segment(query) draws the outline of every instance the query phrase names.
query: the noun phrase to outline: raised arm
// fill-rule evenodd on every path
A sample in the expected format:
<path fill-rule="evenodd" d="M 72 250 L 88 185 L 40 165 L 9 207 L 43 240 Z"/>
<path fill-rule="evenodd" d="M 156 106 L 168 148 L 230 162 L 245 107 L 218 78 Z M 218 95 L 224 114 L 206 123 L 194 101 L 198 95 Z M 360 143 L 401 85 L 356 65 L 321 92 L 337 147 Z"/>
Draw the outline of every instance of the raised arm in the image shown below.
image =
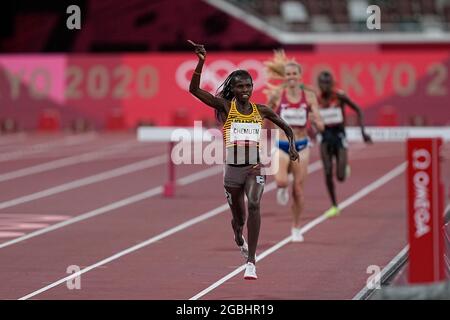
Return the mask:
<path fill-rule="evenodd" d="M 294 143 L 294 134 L 290 126 L 270 108 L 267 106 L 258 104 L 258 109 L 261 116 L 265 119 L 269 120 L 280 128 L 284 131 L 289 141 L 289 153 L 291 161 L 296 161 L 299 156 Z"/>
<path fill-rule="evenodd" d="M 187 41 L 194 46 L 195 52 L 199 59 L 196 67 L 193 73 L 190 84 L 189 88 L 189 92 L 207 105 L 221 112 L 226 112 L 227 104 L 226 100 L 222 98 L 216 97 L 210 93 L 200 88 L 200 82 L 201 74 L 204 63 L 206 56 L 206 51 L 203 45 L 196 44 L 190 40 Z"/>
<path fill-rule="evenodd" d="M 366 132 L 365 134 L 365 129 L 363 121 L 363 115 L 361 110 L 359 106 L 354 103 L 344 92 L 338 92 L 338 96 L 341 101 L 345 104 L 347 105 L 356 112 L 358 120 L 358 123 L 361 129 L 361 133 L 363 138 L 366 143 L 372 143 L 372 140 L 370 136 Z"/>

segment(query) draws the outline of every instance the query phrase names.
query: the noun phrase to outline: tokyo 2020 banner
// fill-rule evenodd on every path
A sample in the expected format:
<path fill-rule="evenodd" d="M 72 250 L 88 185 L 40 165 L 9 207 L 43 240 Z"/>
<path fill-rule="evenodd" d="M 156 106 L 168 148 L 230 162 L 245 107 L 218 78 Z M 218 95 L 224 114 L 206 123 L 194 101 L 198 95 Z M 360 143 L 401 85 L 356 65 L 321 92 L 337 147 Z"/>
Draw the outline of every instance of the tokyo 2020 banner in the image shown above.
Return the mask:
<path fill-rule="evenodd" d="M 188 93 L 189 81 L 198 59 L 192 54 L 177 54 L 68 55 L 0 55 L 0 118 L 12 117 L 18 120 L 24 128 L 34 128 L 41 111 L 50 109 L 59 111 L 64 126 L 78 118 L 90 119 L 99 129 L 103 127 L 107 117 L 113 113 L 122 113 L 129 128 L 141 123 L 152 123 L 156 125 L 173 125 L 176 117 L 183 118 L 186 123 L 214 118 L 213 111 Z M 345 91 L 364 111 L 366 125 L 380 125 L 387 117 L 399 125 L 410 125 L 411 118 L 419 116 L 430 125 L 449 125 L 449 76 L 450 54 L 441 50 L 411 52 L 318 54 L 297 52 L 287 52 L 288 56 L 294 58 L 302 65 L 305 83 L 313 86 L 317 85 L 316 79 L 319 72 L 325 69 L 331 70 L 337 81 L 337 86 Z M 263 91 L 266 81 L 264 61 L 272 57 L 272 52 L 234 53 L 208 53 L 202 76 L 201 87 L 213 94 L 229 73 L 237 68 L 249 70 L 254 79 L 253 102 L 266 103 L 266 98 Z M 353 119 L 350 111 L 348 119 Z"/>

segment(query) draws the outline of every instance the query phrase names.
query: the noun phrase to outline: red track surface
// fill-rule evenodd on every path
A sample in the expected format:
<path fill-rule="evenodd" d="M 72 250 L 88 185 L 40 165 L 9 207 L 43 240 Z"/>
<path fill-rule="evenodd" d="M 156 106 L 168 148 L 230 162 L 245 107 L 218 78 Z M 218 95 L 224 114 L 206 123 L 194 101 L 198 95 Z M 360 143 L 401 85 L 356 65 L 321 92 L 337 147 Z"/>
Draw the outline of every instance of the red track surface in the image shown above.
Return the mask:
<path fill-rule="evenodd" d="M 82 269 L 158 235 L 204 213 L 225 205 L 220 166 L 214 174 L 177 188 L 177 196 L 171 199 L 163 198 L 158 188 L 152 196 L 101 213 L 85 219 L 4 247 L 3 243 L 56 224 L 162 185 L 166 178 L 165 161 L 144 169 L 73 188 L 31 200 L 22 197 L 93 175 L 167 153 L 165 144 L 136 143 L 133 135 L 103 135 L 99 134 L 79 143 L 46 147 L 42 150 L 0 163 L 0 175 L 24 168 L 120 144 L 116 153 L 95 159 L 0 182 L 0 207 L 6 204 L 0 211 L 0 256 L 0 299 L 17 299 L 35 292 L 31 299 L 189 299 L 239 267 L 243 262 L 233 240 L 228 208 L 216 215 L 159 239 L 141 248 L 81 274 L 81 289 L 69 290 L 65 282 L 37 293 L 42 288 L 70 275 L 66 271 L 69 265 L 78 265 Z M 406 245 L 405 176 L 401 174 L 345 208 L 340 216 L 320 223 L 306 233 L 304 243 L 288 243 L 257 263 L 259 280 L 250 282 L 243 280 L 241 272 L 200 298 L 208 299 L 350 299 L 366 285 L 368 265 L 377 265 L 382 268 Z M 338 185 L 338 197 L 342 202 L 405 161 L 403 144 L 379 143 L 369 147 L 358 144 L 352 145 L 350 153 L 352 176 L 347 182 Z M 263 197 L 260 241 L 257 255 L 289 236 L 291 220 L 288 208 L 276 205 L 274 191 L 268 191 Z M 322 169 L 310 173 L 306 185 L 306 211 L 302 219 L 305 224 L 320 216 L 329 206 Z M 9 142 L 0 137 L 0 154 L 29 150 L 31 145 L 65 140 L 65 136 L 26 136 Z M 178 178 L 209 169 L 204 165 L 184 165 L 177 168 Z M 319 159 L 314 147 L 311 164 Z M 7 205 L 19 197 L 19 204 Z"/>

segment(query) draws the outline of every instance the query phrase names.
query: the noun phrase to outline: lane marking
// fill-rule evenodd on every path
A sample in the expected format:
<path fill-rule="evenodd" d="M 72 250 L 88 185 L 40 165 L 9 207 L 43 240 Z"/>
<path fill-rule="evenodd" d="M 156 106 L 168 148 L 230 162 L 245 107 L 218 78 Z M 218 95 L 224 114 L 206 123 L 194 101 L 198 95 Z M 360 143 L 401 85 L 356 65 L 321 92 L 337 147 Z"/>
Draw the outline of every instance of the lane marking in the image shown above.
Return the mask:
<path fill-rule="evenodd" d="M 407 163 L 404 162 L 380 178 L 365 187 L 353 195 L 342 202 L 339 206 L 341 210 L 347 207 L 383 185 L 398 176 L 405 171 Z M 218 287 L 241 272 L 245 269 L 245 264 L 244 264 L 211 285 L 202 291 L 190 298 L 189 300 L 197 300 Z M 280 249 L 287 244 L 291 242 L 293 236 L 289 236 L 257 256 L 257 261 L 261 260 Z M 323 213 L 322 215 L 305 225 L 301 230 L 302 235 L 327 219 Z"/>
<path fill-rule="evenodd" d="M 28 148 L 23 149 L 0 154 L 0 162 L 4 162 L 19 159 L 29 155 L 38 153 L 43 152 L 55 147 L 65 147 L 69 146 L 78 145 L 94 139 L 98 136 L 92 133 L 91 133 L 80 136 L 71 136 L 60 139 L 59 140 L 32 145 Z"/>
<path fill-rule="evenodd" d="M 16 238 L 25 235 L 26 233 L 21 231 L 28 231 L 34 229 L 40 229 L 48 226 L 54 223 L 66 220 L 72 217 L 70 216 L 59 215 L 39 214 L 11 213 L 0 213 L 0 238 Z"/>
<path fill-rule="evenodd" d="M 99 208 L 89 211 L 67 220 L 33 232 L 12 240 L 0 244 L 0 249 L 50 232 L 81 221 L 91 218 L 134 203 L 162 194 L 163 190 L 163 186 L 161 185 L 147 191 L 134 195 Z M 187 176 L 177 180 L 177 183 L 182 180 L 183 186 L 203 179 L 222 172 L 222 169 L 217 167 L 213 167 Z"/>
<path fill-rule="evenodd" d="M 87 152 L 83 154 L 68 157 L 47 162 L 24 168 L 2 174 L 0 174 L 0 182 L 8 181 L 22 177 L 53 170 L 98 159 L 104 157 L 108 157 L 117 153 L 125 152 L 134 147 L 133 142 L 129 141 L 130 142 L 121 143 L 108 146 L 99 150 Z"/>
<path fill-rule="evenodd" d="M 77 277 L 94 269 L 140 249 L 183 230 L 213 217 L 229 209 L 228 203 L 224 204 L 194 218 L 190 219 L 185 222 L 148 239 L 124 250 L 114 255 L 104 259 L 79 271 L 61 279 L 46 286 L 27 295 L 20 298 L 19 300 L 25 300 L 37 295 L 63 283 L 65 283 L 69 280 Z M 321 159 L 308 166 L 308 173 L 311 173 L 322 168 Z M 272 182 L 265 188 L 264 193 L 266 193 L 276 189 L 276 182 Z M 223 167 L 219 165 L 219 168 L 215 167 L 207 170 L 215 169 L 215 173 L 223 172 Z M 186 176 L 184 182 L 186 184 L 195 178 L 188 179 Z M 197 173 L 195 173 L 190 176 L 195 176 L 197 180 L 201 178 Z M 163 190 L 162 186 L 156 188 L 160 194 Z"/>
<path fill-rule="evenodd" d="M 0 210 L 47 197 L 53 195 L 85 186 L 103 181 L 121 176 L 152 167 L 165 163 L 167 160 L 167 155 L 163 155 L 155 157 L 149 159 L 136 162 L 110 170 L 97 174 L 89 176 L 66 183 L 40 191 L 30 194 L 9 200 L 0 203 Z"/>

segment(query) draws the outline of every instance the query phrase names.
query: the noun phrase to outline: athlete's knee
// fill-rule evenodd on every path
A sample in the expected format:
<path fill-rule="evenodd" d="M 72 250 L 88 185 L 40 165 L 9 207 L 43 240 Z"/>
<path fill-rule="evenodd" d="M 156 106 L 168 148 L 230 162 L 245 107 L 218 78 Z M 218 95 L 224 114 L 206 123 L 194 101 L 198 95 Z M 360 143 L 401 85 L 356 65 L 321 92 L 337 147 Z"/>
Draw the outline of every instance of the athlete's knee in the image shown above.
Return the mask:
<path fill-rule="evenodd" d="M 260 200 L 255 198 L 256 199 L 248 199 L 248 207 L 249 215 L 252 214 L 258 214 L 260 209 Z"/>
<path fill-rule="evenodd" d="M 299 184 L 294 184 L 292 191 L 292 192 L 294 199 L 300 200 L 301 202 L 304 198 L 304 196 L 303 185 Z"/>
<path fill-rule="evenodd" d="M 285 178 L 275 178 L 276 183 L 278 188 L 285 188 L 289 186 L 289 182 L 287 177 Z"/>

